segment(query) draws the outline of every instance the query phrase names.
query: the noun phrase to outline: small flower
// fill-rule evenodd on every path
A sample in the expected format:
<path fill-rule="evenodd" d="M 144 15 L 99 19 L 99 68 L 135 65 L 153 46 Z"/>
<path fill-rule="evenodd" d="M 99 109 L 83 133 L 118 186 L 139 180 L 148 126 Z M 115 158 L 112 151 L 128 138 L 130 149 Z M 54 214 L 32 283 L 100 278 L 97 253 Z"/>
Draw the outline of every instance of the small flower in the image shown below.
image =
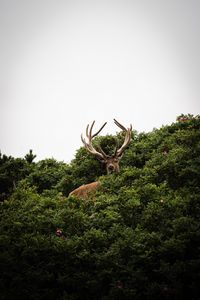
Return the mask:
<path fill-rule="evenodd" d="M 59 229 L 57 229 L 56 232 L 56 236 L 61 237 L 62 237 L 63 234 L 61 230 Z"/>
<path fill-rule="evenodd" d="M 120 281 L 118 281 L 117 284 L 117 288 L 119 289 L 123 289 L 123 283 Z"/>

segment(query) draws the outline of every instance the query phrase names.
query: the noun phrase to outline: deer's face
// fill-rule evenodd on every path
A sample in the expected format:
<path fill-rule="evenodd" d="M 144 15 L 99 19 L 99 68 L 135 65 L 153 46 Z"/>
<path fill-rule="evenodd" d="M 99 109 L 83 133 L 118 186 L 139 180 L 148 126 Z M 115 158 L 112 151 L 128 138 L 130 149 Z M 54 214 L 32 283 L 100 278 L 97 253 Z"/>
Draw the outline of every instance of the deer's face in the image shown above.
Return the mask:
<path fill-rule="evenodd" d="M 119 173 L 119 158 L 114 157 L 110 157 L 105 160 L 105 161 L 107 173 Z"/>
<path fill-rule="evenodd" d="M 98 159 L 106 165 L 107 174 L 108 173 L 118 173 L 119 171 L 119 161 L 123 154 L 123 153 L 130 143 L 131 139 L 132 127 L 132 125 L 129 126 L 131 127 L 126 129 L 126 128 L 116 120 L 114 119 L 115 124 L 121 129 L 122 129 L 125 134 L 124 141 L 120 148 L 116 147 L 115 152 L 114 154 L 110 156 L 104 152 L 100 146 L 98 146 L 98 151 L 92 144 L 92 139 L 99 134 L 99 132 L 103 129 L 106 124 L 105 122 L 103 125 L 96 133 L 92 134 L 92 130 L 95 122 L 94 120 L 91 126 L 90 128 L 88 123 L 86 130 L 86 136 L 88 140 L 88 142 L 81 134 L 81 139 L 87 151 L 92 154 Z"/>

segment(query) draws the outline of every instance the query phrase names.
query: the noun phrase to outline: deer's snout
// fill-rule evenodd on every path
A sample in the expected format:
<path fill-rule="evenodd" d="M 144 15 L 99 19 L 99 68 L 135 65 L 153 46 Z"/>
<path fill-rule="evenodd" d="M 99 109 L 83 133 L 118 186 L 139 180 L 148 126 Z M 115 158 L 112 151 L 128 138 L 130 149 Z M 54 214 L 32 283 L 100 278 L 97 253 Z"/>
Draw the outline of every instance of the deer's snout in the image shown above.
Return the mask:
<path fill-rule="evenodd" d="M 108 165 L 108 170 L 111 172 L 115 171 L 115 166 L 111 164 L 112 165 Z"/>

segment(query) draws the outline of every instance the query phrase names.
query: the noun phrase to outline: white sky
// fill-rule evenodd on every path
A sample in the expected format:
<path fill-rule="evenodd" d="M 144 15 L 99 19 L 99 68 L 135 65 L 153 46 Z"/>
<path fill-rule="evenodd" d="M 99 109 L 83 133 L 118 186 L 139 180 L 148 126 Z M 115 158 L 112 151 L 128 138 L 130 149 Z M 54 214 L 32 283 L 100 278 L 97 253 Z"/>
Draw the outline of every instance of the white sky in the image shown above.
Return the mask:
<path fill-rule="evenodd" d="M 177 115 L 184 113 L 198 114 L 200 106 L 199 100 L 200 84 L 200 0 L 188 0 L 85 0 L 0 0 L 0 145 L 1 153 L 22 157 L 32 148 L 38 159 L 53 157 L 70 163 L 76 151 L 81 145 L 80 134 L 85 131 L 86 125 L 96 119 L 96 129 L 105 121 L 109 121 L 101 134 L 114 133 L 119 130 L 113 123 L 113 117 L 128 127 L 131 122 L 137 131 L 149 131 L 175 121 Z"/>

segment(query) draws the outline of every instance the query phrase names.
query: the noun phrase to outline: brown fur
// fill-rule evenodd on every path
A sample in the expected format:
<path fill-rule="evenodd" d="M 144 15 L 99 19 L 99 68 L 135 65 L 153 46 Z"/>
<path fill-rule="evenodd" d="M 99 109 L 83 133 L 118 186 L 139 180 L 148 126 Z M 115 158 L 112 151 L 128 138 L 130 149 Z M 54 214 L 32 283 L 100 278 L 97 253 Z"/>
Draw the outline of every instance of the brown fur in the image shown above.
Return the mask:
<path fill-rule="evenodd" d="M 90 198 L 93 194 L 95 194 L 96 191 L 100 184 L 98 181 L 97 182 L 93 182 L 88 184 L 83 185 L 72 191 L 69 195 L 70 196 L 74 196 L 78 198 L 86 199 Z"/>

